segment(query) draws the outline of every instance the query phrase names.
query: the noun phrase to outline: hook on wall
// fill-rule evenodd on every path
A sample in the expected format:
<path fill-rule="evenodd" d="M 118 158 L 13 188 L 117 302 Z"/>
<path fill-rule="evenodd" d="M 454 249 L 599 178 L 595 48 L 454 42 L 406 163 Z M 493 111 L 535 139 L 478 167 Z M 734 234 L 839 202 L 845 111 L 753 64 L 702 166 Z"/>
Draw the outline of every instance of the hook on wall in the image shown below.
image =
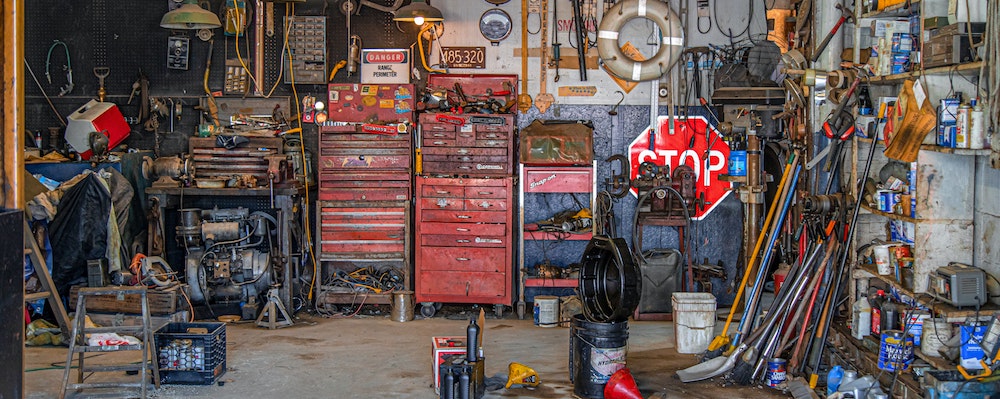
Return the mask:
<path fill-rule="evenodd" d="M 607 111 L 609 115 L 614 116 L 618 114 L 618 109 L 620 105 L 624 100 L 625 98 L 625 94 L 620 90 L 616 90 L 616 92 L 615 93 L 620 95 L 621 97 L 619 101 L 613 106 L 611 110 Z"/>

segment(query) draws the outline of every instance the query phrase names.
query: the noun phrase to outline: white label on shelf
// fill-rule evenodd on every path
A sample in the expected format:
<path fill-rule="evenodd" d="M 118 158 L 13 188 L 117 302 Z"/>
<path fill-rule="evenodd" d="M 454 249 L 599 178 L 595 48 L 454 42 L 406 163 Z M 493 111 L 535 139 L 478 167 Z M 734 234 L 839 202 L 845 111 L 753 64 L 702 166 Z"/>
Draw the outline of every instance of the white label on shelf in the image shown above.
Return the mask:
<path fill-rule="evenodd" d="M 920 80 L 916 80 L 913 86 L 914 95 L 917 102 L 918 108 L 922 108 L 927 100 L 926 101 L 927 96 L 925 91 Z"/>

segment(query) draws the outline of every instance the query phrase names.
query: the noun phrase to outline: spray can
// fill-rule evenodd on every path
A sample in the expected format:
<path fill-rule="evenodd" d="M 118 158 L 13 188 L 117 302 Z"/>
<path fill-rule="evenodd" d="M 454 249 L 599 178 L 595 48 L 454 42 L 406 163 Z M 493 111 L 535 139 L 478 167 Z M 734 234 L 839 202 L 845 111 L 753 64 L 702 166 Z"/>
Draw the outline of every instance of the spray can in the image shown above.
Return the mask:
<path fill-rule="evenodd" d="M 981 149 L 986 148 L 986 139 L 984 125 L 984 111 L 982 106 L 976 98 L 971 101 L 972 110 L 970 114 L 969 135 L 968 133 L 970 148 L 973 149 Z"/>
<path fill-rule="evenodd" d="M 871 326 L 871 333 L 879 337 L 881 333 L 882 306 L 885 302 L 885 297 L 884 290 L 879 290 L 877 290 L 876 296 L 871 301 L 871 316 L 870 320 Z"/>
<path fill-rule="evenodd" d="M 970 135 L 971 113 L 971 109 L 970 105 L 966 103 L 962 103 L 958 109 L 956 121 L 956 125 L 955 148 L 970 148 Z"/>

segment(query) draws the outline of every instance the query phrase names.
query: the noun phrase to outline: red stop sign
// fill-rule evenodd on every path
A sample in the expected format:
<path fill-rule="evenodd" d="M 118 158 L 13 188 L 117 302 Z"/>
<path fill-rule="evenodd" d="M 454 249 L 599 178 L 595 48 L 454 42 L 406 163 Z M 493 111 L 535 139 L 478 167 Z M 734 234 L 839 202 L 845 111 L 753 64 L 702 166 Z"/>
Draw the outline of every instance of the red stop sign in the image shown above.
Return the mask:
<path fill-rule="evenodd" d="M 696 190 L 699 197 L 703 195 L 708 204 L 705 208 L 697 211 L 692 217 L 698 221 L 709 214 L 730 192 L 733 183 L 719 180 L 719 176 L 727 171 L 727 166 L 730 150 L 727 143 L 722 140 L 718 132 L 703 116 L 674 117 L 674 133 L 670 135 L 669 118 L 662 116 L 657 119 L 658 130 L 655 136 L 654 145 L 650 147 L 650 133 L 648 127 L 629 144 L 630 178 L 635 179 L 640 164 L 648 161 L 660 166 L 669 166 L 671 171 L 679 165 L 685 164 L 693 168 L 696 176 Z M 710 151 L 706 151 L 710 142 L 713 143 Z M 632 189 L 632 194 L 637 195 L 636 191 Z"/>

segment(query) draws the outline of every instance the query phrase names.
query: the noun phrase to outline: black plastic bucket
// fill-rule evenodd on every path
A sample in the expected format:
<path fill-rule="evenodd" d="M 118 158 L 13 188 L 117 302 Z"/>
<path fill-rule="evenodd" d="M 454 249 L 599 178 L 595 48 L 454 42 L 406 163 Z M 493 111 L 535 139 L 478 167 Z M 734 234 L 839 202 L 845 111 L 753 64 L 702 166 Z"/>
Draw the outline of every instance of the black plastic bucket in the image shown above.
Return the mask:
<path fill-rule="evenodd" d="M 588 321 L 581 313 L 573 317 L 570 332 L 570 343 L 569 366 L 570 378 L 574 388 L 573 392 L 575 397 L 589 399 L 603 399 L 605 385 L 612 374 L 616 371 L 625 367 L 627 350 L 628 330 L 627 321 L 606 323 Z"/>

